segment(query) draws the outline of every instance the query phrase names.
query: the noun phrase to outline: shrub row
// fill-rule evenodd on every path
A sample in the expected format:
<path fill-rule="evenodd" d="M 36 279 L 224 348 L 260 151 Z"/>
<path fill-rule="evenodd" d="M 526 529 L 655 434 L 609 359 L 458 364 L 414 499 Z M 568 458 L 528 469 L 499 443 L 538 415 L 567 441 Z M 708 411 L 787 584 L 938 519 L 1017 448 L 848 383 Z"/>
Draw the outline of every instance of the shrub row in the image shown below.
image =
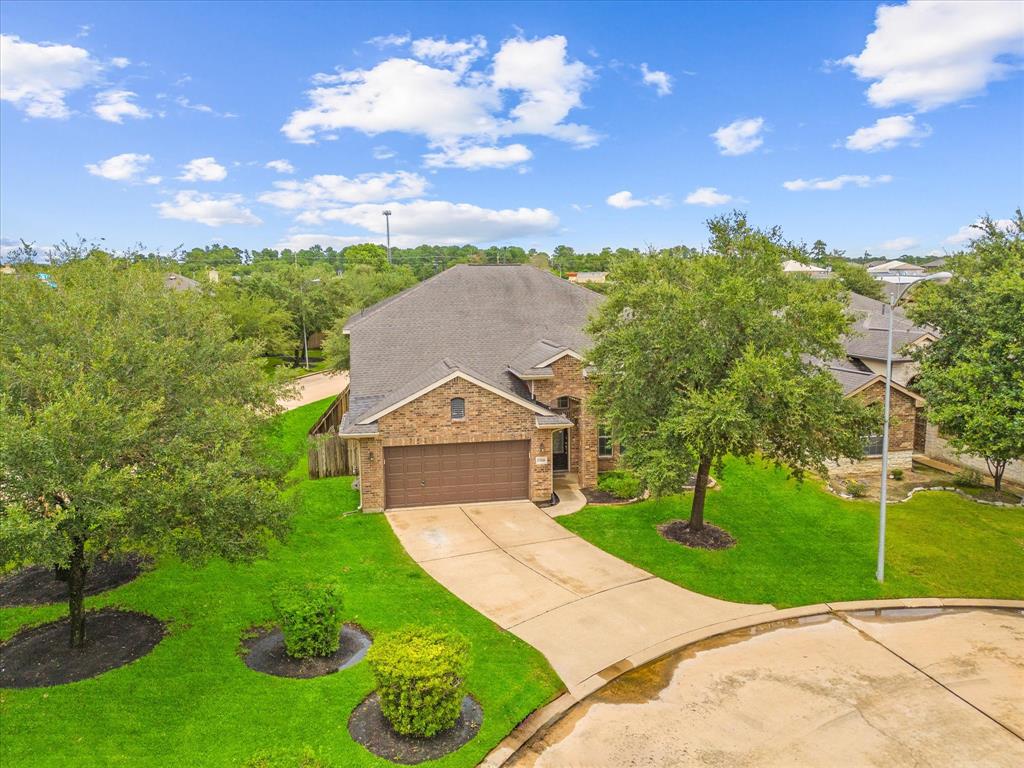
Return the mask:
<path fill-rule="evenodd" d="M 600 474 L 598 482 L 598 488 L 620 499 L 626 500 L 636 498 L 641 493 L 641 481 L 629 471 L 615 470 Z"/>

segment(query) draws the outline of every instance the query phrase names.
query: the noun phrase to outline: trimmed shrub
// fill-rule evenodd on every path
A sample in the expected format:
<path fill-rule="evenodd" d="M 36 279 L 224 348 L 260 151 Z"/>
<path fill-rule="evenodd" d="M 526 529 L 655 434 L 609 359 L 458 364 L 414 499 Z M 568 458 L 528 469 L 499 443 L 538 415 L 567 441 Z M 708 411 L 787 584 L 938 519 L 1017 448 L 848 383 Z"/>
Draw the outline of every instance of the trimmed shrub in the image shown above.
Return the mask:
<path fill-rule="evenodd" d="M 459 717 L 464 696 L 464 678 L 468 662 L 469 644 L 461 635 L 424 628 L 408 628 L 377 637 L 366 656 L 375 679 L 382 713 L 398 734 L 420 737 L 430 737 L 454 725 Z"/>
<path fill-rule="evenodd" d="M 601 474 L 598 481 L 598 488 L 620 499 L 626 500 L 635 498 L 640 495 L 641 487 L 640 479 L 628 471 L 616 470 L 607 472 Z"/>
<path fill-rule="evenodd" d="M 984 486 L 980 472 L 974 469 L 963 468 L 953 476 L 953 483 L 958 486 L 975 488 Z"/>
<path fill-rule="evenodd" d="M 846 481 L 845 488 L 847 494 L 855 498 L 859 498 L 866 495 L 868 488 L 867 484 L 864 482 L 850 479 Z"/>
<path fill-rule="evenodd" d="M 274 590 L 273 605 L 284 635 L 285 648 L 288 655 L 298 659 L 330 655 L 338 650 L 342 623 L 342 600 L 339 587 L 333 583 L 286 585 Z"/>
<path fill-rule="evenodd" d="M 898 468 L 892 470 L 890 474 L 892 479 L 898 481 L 903 479 L 904 475 L 904 470 Z"/>

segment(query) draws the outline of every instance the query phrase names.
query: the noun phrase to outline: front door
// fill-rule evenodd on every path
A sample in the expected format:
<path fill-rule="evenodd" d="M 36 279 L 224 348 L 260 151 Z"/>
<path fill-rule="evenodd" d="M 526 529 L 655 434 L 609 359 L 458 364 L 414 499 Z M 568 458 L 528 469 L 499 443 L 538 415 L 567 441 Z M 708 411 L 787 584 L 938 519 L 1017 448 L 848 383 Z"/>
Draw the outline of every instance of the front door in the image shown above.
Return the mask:
<path fill-rule="evenodd" d="M 553 434 L 552 447 L 552 466 L 554 471 L 567 471 L 569 467 L 569 433 L 567 429 L 557 431 Z"/>

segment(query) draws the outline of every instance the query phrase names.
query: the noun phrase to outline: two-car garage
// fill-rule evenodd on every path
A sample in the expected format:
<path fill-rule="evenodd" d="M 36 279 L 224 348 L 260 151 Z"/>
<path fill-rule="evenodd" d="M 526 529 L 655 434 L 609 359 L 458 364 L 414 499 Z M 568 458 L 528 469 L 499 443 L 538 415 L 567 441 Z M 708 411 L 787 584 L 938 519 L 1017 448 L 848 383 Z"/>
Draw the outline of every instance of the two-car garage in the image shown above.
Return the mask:
<path fill-rule="evenodd" d="M 384 448 L 385 502 L 388 508 L 469 502 L 499 501 L 529 498 L 529 440 L 476 442 L 390 447 Z"/>

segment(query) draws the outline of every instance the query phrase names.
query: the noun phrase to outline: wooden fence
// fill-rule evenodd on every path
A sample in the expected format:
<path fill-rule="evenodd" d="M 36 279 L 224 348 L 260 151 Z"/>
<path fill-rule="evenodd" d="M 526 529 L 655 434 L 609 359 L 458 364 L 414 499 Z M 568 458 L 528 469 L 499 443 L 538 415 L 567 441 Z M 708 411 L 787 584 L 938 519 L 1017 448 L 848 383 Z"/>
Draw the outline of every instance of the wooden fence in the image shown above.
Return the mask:
<path fill-rule="evenodd" d="M 358 474 L 358 449 L 354 441 L 337 436 L 337 429 L 347 408 L 348 402 L 348 389 L 338 395 L 325 412 L 309 431 L 307 438 L 307 462 L 310 479 L 315 479 Z"/>

